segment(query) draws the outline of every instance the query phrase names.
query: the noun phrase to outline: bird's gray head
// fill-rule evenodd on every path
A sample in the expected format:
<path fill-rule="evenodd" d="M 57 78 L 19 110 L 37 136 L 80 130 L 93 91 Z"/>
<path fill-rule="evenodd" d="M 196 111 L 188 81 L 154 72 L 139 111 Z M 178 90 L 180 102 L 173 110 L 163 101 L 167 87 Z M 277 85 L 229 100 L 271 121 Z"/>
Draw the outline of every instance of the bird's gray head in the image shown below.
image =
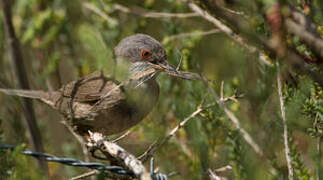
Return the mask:
<path fill-rule="evenodd" d="M 115 48 L 115 53 L 117 60 L 122 59 L 126 61 L 130 66 L 130 75 L 133 76 L 146 71 L 150 69 L 155 69 L 159 67 L 175 71 L 173 67 L 167 63 L 167 55 L 165 50 L 160 43 L 155 39 L 148 35 L 142 34 L 137 34 L 124 38 Z M 157 74 L 159 73 L 154 73 Z"/>

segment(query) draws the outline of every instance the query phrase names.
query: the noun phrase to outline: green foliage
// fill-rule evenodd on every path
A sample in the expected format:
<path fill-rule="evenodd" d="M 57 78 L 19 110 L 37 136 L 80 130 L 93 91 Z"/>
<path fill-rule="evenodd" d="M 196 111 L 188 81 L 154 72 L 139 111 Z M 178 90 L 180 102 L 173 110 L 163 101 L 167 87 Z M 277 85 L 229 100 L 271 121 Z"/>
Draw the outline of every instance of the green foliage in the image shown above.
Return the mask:
<path fill-rule="evenodd" d="M 322 87 L 316 84 L 315 83 L 311 89 L 311 95 L 305 101 L 303 112 L 311 121 L 313 125 L 313 126 L 307 129 L 309 134 L 313 137 L 314 137 L 318 138 L 323 137 L 323 100 L 322 102 L 323 96 L 323 92 Z"/>
<path fill-rule="evenodd" d="M 60 10 L 57 10 L 47 9 L 41 12 L 40 12 L 35 16 L 31 18 L 28 26 L 22 37 L 22 42 L 25 43 L 32 41 L 31 44 L 36 48 L 44 48 L 48 46 L 48 44 L 55 40 L 65 20 L 64 18 L 65 16 L 64 11 Z M 42 40 L 41 41 L 37 38 L 35 38 L 40 36 L 42 36 Z"/>
<path fill-rule="evenodd" d="M 85 45 L 85 49 L 88 53 L 87 61 L 94 67 L 90 69 L 106 69 L 111 72 L 112 72 L 112 68 L 114 63 L 113 60 L 112 55 L 111 48 L 107 48 L 101 36 L 100 32 L 96 30 L 96 29 L 89 25 L 83 24 L 85 25 L 81 25 L 78 29 L 78 35 L 80 38 L 80 42 Z M 88 60 L 93 59 L 92 62 Z"/>
<path fill-rule="evenodd" d="M 3 155 L 5 156 L 2 156 L 4 165 L 3 167 L 8 167 L 7 171 L 6 169 L 7 177 L 10 177 L 10 179 L 40 179 L 39 174 L 35 173 L 28 173 L 26 172 L 30 172 L 30 167 L 26 164 L 28 164 L 27 157 L 21 154 L 25 147 L 25 145 L 20 145 L 16 147 L 14 151 L 7 151 L 2 153 L 4 153 Z"/>
<path fill-rule="evenodd" d="M 305 180 L 309 180 L 311 176 L 310 175 L 307 168 L 306 168 L 304 163 L 301 157 L 301 155 L 297 149 L 297 144 L 291 146 L 291 152 L 290 156 L 292 157 L 292 163 L 297 179 Z M 290 145 L 293 140 L 294 139 L 290 138 Z"/>
<path fill-rule="evenodd" d="M 246 179 L 246 172 L 243 163 L 243 157 L 244 157 L 242 144 L 241 143 L 241 138 L 238 131 L 234 130 L 228 132 L 227 143 L 228 150 L 229 152 L 229 158 L 231 162 L 230 164 L 232 164 L 234 169 L 234 179 Z"/>
<path fill-rule="evenodd" d="M 40 179 L 38 180 L 43 179 L 42 173 L 40 171 L 36 166 L 30 165 L 30 163 L 36 163 L 36 161 L 34 160 L 28 159 L 30 158 L 23 155 L 22 156 L 22 151 L 27 147 L 23 144 L 20 145 L 16 146 L 14 150 L 12 151 L 13 150 L 0 149 L 0 179 L 16 180 L 21 179 L 31 180 Z M 3 132 L 1 126 L 1 118 L 0 120 L 0 143 L 4 141 Z"/>
<path fill-rule="evenodd" d="M 165 145 L 158 150 L 155 155 L 157 165 L 161 172 L 179 171 L 180 175 L 171 179 L 207 179 L 207 172 L 209 168 L 213 170 L 228 165 L 232 166 L 232 170 L 216 173 L 229 179 L 286 179 L 288 175 L 284 151 L 283 132 L 276 81 L 277 73 L 276 68 L 259 61 L 257 53 L 251 53 L 242 45 L 236 42 L 235 37 L 228 37 L 224 32 L 205 35 L 200 34 L 216 28 L 213 24 L 201 17 L 179 18 L 147 18 L 132 10 L 137 12 L 192 13 L 188 5 L 180 0 L 171 1 L 143 0 L 128 1 L 94 0 L 81 1 L 75 0 L 64 1 L 60 0 L 15 0 L 13 4 L 13 23 L 22 47 L 28 79 L 33 89 L 50 89 L 55 78 L 62 84 L 98 69 L 111 74 L 115 72 L 115 61 L 112 48 L 124 37 L 137 33 L 146 33 L 158 39 L 166 49 L 169 63 L 183 71 L 201 72 L 213 82 L 212 87 L 220 95 L 223 80 L 223 98 L 244 94 L 235 101 L 231 100 L 225 103 L 228 108 L 239 119 L 241 128 L 245 129 L 265 153 L 261 158 L 246 142 L 236 127 L 219 106 L 215 105 L 193 118 Z M 288 65 L 286 58 L 281 58 L 283 87 L 283 98 L 286 105 L 287 124 L 289 129 L 291 156 L 296 179 L 320 179 L 319 174 L 322 169 L 322 158 L 316 148 L 318 139 L 323 137 L 323 89 L 307 75 L 302 75 Z M 161 73 L 157 80 L 160 85 L 160 100 L 153 112 L 141 123 L 133 128 L 131 134 L 120 142 L 120 145 L 135 155 L 141 154 L 154 141 L 162 138 L 172 129 L 199 107 L 203 99 L 204 104 L 214 103 L 213 97 L 208 94 L 208 90 L 201 81 L 188 81 L 171 77 Z M 230 16 L 237 13 L 247 21 L 250 32 L 241 32 L 233 26 L 228 26 L 239 35 L 245 33 L 252 38 L 243 38 L 244 42 L 255 47 L 261 52 L 266 54 L 265 58 L 274 64 L 275 58 L 260 45 L 252 43 L 255 35 L 271 42 L 273 35 L 266 14 L 273 4 L 285 1 L 267 0 L 248 1 L 243 0 L 218 1 Z M 82 151 L 75 139 L 59 124 L 60 118 L 46 106 L 36 104 L 35 108 L 41 127 L 46 151 L 67 157 L 83 159 Z M 20 145 L 13 151 L 0 150 L 0 179 L 43 179 L 34 159 L 20 155 L 26 145 Z M 1 95 L 1 101 L 5 102 L 0 110 L 2 122 L 0 134 L 0 141 L 17 144 L 28 136 L 21 129 L 22 114 L 19 101 L 8 100 Z M 307 1 L 296 0 L 288 2 L 306 14 L 306 10 L 302 3 L 313 3 L 308 16 L 317 26 L 318 33 L 323 37 L 323 1 L 319 0 Z M 15 87 L 6 43 L 0 43 L 1 65 L 0 87 Z M 293 51 L 314 59 L 318 60 L 310 47 L 303 42 L 301 38 L 285 31 L 283 41 Z M 84 173 L 85 169 L 56 165 L 50 165 L 50 179 L 65 179 Z M 306 66 L 315 72 L 323 72 L 322 66 L 314 63 Z M 4 22 L 0 21 L 0 41 L 5 42 Z M 116 2 L 128 8 L 131 12 L 121 11 L 116 7 Z M 177 38 L 173 37 L 184 33 L 189 36 Z M 100 174 L 96 179 L 105 179 L 104 175 Z M 120 73 L 124 75 L 125 69 L 120 68 Z M 221 18 L 223 24 L 229 23 Z"/>

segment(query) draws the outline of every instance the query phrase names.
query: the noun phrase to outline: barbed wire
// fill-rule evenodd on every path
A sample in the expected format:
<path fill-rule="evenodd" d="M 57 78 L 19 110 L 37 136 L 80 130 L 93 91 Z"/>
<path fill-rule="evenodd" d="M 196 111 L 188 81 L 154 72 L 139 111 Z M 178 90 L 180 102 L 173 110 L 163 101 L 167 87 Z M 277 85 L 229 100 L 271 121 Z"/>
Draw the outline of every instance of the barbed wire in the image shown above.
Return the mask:
<path fill-rule="evenodd" d="M 45 153 L 35 152 L 26 149 L 22 151 L 22 154 L 36 158 L 41 158 L 47 161 L 52 162 L 60 163 L 65 165 L 77 167 L 84 167 L 101 171 L 103 172 L 106 171 L 120 175 L 124 175 L 133 177 L 134 178 L 136 177 L 134 173 L 132 171 L 124 169 L 123 167 L 117 166 L 107 166 L 101 163 L 93 162 L 84 162 L 80 160 L 72 158 L 61 157 L 57 157 L 53 155 Z M 152 157 L 150 165 L 150 170 L 151 176 L 153 180 L 168 180 L 168 177 L 174 174 L 173 172 L 169 175 L 164 174 L 160 173 L 154 173 L 154 161 Z M 11 150 L 13 150 L 17 147 L 13 145 L 9 145 L 1 143 L 0 143 L 0 149 Z"/>

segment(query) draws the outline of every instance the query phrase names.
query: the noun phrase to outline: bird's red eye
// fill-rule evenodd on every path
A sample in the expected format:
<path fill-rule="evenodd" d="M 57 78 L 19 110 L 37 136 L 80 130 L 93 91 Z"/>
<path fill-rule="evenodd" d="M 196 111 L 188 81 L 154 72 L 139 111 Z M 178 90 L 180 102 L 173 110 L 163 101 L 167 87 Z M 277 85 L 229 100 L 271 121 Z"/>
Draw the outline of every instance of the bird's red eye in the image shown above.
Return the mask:
<path fill-rule="evenodd" d="M 150 58 L 152 54 L 149 50 L 145 49 L 142 49 L 140 53 L 141 53 L 141 57 L 145 60 L 149 59 Z"/>

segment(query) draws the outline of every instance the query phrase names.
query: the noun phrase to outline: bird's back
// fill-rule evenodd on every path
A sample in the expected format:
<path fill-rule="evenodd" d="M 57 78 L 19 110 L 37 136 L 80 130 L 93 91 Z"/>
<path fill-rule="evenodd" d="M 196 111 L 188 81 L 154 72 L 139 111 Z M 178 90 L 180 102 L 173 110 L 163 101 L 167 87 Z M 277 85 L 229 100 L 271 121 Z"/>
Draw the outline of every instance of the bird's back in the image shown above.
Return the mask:
<path fill-rule="evenodd" d="M 106 135 L 114 134 L 120 132 L 129 128 L 141 121 L 151 110 L 157 102 L 159 91 L 158 85 L 154 80 L 153 82 L 149 81 L 144 83 L 135 89 L 128 89 L 108 76 L 100 72 L 95 72 L 78 80 L 70 82 L 57 91 L 50 93 L 51 101 L 54 101 L 54 108 L 61 112 L 68 120 L 69 123 L 81 134 L 86 133 L 90 130 L 96 132 L 100 132 Z M 134 96 L 136 98 L 130 98 Z"/>

